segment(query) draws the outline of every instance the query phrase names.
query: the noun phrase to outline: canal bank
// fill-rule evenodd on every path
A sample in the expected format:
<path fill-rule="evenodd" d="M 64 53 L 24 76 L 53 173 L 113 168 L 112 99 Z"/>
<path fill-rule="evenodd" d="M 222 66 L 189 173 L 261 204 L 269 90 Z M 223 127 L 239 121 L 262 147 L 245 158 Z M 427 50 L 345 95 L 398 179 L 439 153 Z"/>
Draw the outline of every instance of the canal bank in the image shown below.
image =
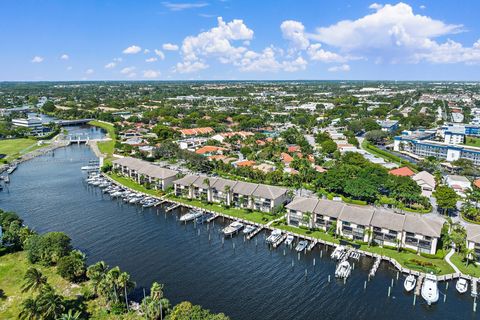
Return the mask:
<path fill-rule="evenodd" d="M 413 307 L 413 296 L 404 292 L 402 274 L 397 281 L 397 271 L 389 264 L 382 262 L 375 277 L 368 282 L 368 274 L 373 263 L 371 257 L 360 258 L 346 284 L 333 278 L 336 264 L 329 256 L 331 249 L 320 244 L 298 258 L 297 253 L 282 245 L 274 250 L 265 245 L 266 231 L 262 231 L 250 241 L 244 241 L 243 237 L 224 238 L 221 234 L 224 224 L 221 218 L 205 225 L 181 224 L 176 220 L 185 211 L 180 208 L 166 214 L 162 207 L 155 209 L 144 209 L 112 199 L 94 188 L 84 184 L 84 178 L 79 168 L 95 157 L 90 149 L 82 144 L 55 150 L 52 155 L 38 157 L 22 164 L 13 175 L 9 190 L 0 193 L 0 207 L 17 211 L 28 224 L 40 232 L 53 231 L 64 231 L 71 236 L 74 245 L 87 253 L 90 262 L 104 260 L 110 265 L 118 265 L 130 273 L 140 287 L 147 287 L 154 281 L 165 283 L 167 295 L 173 303 L 188 300 L 217 312 L 223 312 L 235 319 L 352 319 L 403 319 L 407 317 L 422 319 L 475 319 L 477 315 L 472 312 L 472 300 L 468 295 L 458 295 L 451 284 L 447 290 L 444 284 L 440 285 L 441 292 L 447 294 L 447 299 L 429 308 L 419 298 Z M 141 288 L 137 294 L 141 297 Z"/>

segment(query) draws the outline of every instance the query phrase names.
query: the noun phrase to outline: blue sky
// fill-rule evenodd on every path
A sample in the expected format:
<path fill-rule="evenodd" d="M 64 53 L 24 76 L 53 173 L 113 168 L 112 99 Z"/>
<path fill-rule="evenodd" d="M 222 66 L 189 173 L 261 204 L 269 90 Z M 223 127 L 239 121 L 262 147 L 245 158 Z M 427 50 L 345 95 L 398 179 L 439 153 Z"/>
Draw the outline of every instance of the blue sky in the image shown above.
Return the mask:
<path fill-rule="evenodd" d="M 155 1 L 29 0 L 18 1 L 4 0 L 0 2 L 0 81 L 43 80 L 162 80 L 321 79 L 412 80 L 480 80 L 480 2 L 473 0 L 458 2 L 444 0 L 377 3 L 372 1 L 242 0 Z"/>

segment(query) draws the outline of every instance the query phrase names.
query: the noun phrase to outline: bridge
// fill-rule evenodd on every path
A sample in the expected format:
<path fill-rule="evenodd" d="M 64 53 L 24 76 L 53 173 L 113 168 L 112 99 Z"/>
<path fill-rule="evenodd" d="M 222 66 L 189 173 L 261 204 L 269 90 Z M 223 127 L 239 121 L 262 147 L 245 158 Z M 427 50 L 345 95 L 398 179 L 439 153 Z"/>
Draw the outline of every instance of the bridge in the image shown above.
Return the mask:
<path fill-rule="evenodd" d="M 95 119 L 77 119 L 73 120 L 55 120 L 54 123 L 60 126 L 66 126 L 79 125 L 86 124 Z"/>

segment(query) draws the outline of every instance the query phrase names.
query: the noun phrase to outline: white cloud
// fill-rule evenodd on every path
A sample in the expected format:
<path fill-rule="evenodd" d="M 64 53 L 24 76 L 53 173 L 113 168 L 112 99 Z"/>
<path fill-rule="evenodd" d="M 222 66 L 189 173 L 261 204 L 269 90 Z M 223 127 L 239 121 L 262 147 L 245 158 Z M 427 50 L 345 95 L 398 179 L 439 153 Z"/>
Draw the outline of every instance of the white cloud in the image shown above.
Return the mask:
<path fill-rule="evenodd" d="M 175 44 L 170 43 L 166 43 L 162 45 L 162 48 L 167 51 L 177 51 L 179 48 L 179 46 Z"/>
<path fill-rule="evenodd" d="M 150 53 L 150 50 L 148 49 L 144 49 L 143 53 L 146 54 Z"/>
<path fill-rule="evenodd" d="M 306 49 L 309 45 L 309 41 L 304 31 L 304 25 L 300 22 L 291 20 L 287 20 L 282 22 L 280 28 L 282 32 L 283 38 L 289 41 L 294 49 L 302 50 Z"/>
<path fill-rule="evenodd" d="M 309 46 L 307 50 L 307 53 L 311 60 L 323 62 L 327 63 L 336 62 L 342 62 L 347 60 L 347 58 L 343 57 L 340 55 L 336 53 L 322 49 L 321 48 L 321 44 L 317 43 Z"/>
<path fill-rule="evenodd" d="M 181 11 L 189 9 L 202 8 L 208 6 L 208 3 L 203 2 L 189 3 L 179 3 L 163 2 L 162 4 L 167 8 L 172 11 Z"/>
<path fill-rule="evenodd" d="M 347 64 L 342 64 L 344 65 L 334 66 L 329 68 L 328 71 L 331 72 L 346 72 L 350 71 L 350 66 Z"/>
<path fill-rule="evenodd" d="M 158 78 L 161 74 L 159 71 L 151 70 L 146 70 L 144 71 L 143 72 L 143 77 L 146 78 L 150 78 L 150 79 L 154 78 Z"/>
<path fill-rule="evenodd" d="M 123 68 L 120 72 L 122 74 L 129 75 L 133 73 L 136 68 L 133 66 L 129 67 L 127 67 Z"/>
<path fill-rule="evenodd" d="M 90 75 L 94 73 L 94 69 L 90 69 L 92 68 L 88 69 L 85 71 L 85 74 Z"/>
<path fill-rule="evenodd" d="M 377 10 L 381 9 L 383 6 L 383 5 L 376 3 L 372 3 L 369 7 L 370 9 Z"/>
<path fill-rule="evenodd" d="M 306 69 L 307 61 L 300 56 L 295 59 L 291 60 L 278 61 L 277 54 L 281 55 L 281 51 L 272 47 L 267 47 L 260 53 L 252 51 L 248 51 L 244 54 L 243 58 L 236 62 L 235 63 L 242 72 L 276 72 L 280 71 L 293 72 Z"/>
<path fill-rule="evenodd" d="M 243 20 L 235 19 L 227 23 L 220 17 L 217 18 L 218 26 L 212 28 L 195 36 L 189 36 L 184 39 L 182 45 L 182 49 L 183 61 L 176 66 L 178 70 L 199 70 L 204 69 L 209 66 L 203 60 L 204 58 L 211 57 L 217 58 L 219 62 L 226 64 L 241 59 L 243 55 L 247 50 L 244 46 L 234 46 L 232 42 L 237 41 L 251 40 L 253 37 L 253 31 L 244 24 Z"/>
<path fill-rule="evenodd" d="M 152 57 L 147 59 L 144 61 L 148 63 L 155 62 L 158 60 L 156 57 Z"/>
<path fill-rule="evenodd" d="M 448 40 L 444 43 L 440 44 L 434 41 L 427 41 L 423 48 L 424 50 L 415 54 L 413 58 L 413 62 L 428 61 L 428 62 L 440 64 L 453 63 L 480 64 L 480 39 L 470 47 L 465 47 L 460 43 L 452 40 Z"/>
<path fill-rule="evenodd" d="M 111 69 L 116 67 L 117 63 L 113 62 L 111 62 L 107 64 L 103 67 L 106 69 Z"/>
<path fill-rule="evenodd" d="M 142 48 L 136 45 L 133 45 L 123 50 L 123 53 L 126 54 L 135 54 L 139 53 L 142 49 Z"/>
<path fill-rule="evenodd" d="M 69 55 L 67 54 L 62 54 L 60 57 L 61 60 L 69 60 Z"/>
<path fill-rule="evenodd" d="M 427 8 L 426 7 L 425 5 L 420 5 L 420 7 L 419 8 L 423 10 Z"/>
<path fill-rule="evenodd" d="M 44 61 L 44 58 L 40 56 L 34 56 L 31 61 L 33 63 L 40 63 Z"/>
<path fill-rule="evenodd" d="M 203 62 L 197 61 L 186 61 L 182 62 L 178 62 L 174 70 L 175 72 L 184 73 L 190 73 L 199 71 L 208 68 L 208 65 Z"/>
<path fill-rule="evenodd" d="M 156 55 L 161 59 L 159 60 L 163 60 L 165 59 L 165 55 L 164 54 L 161 50 L 155 49 L 154 51 Z"/>
<path fill-rule="evenodd" d="M 331 46 L 338 48 L 343 52 L 366 56 L 380 56 L 387 60 L 398 61 L 402 59 L 410 60 L 412 53 L 416 52 L 430 42 L 432 38 L 463 32 L 463 26 L 445 23 L 420 14 L 414 14 L 412 7 L 404 3 L 393 5 L 388 4 L 383 6 L 373 4 L 371 8 L 376 12 L 355 20 L 343 20 L 330 26 L 317 28 L 316 33 L 308 35 L 310 38 Z"/>

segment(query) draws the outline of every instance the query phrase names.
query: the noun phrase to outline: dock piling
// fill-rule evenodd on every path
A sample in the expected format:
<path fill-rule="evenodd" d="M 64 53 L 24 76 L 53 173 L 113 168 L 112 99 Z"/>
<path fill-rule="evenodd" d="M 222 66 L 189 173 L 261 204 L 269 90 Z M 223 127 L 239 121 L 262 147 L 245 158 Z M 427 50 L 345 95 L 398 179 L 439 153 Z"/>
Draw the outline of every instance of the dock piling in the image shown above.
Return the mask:
<path fill-rule="evenodd" d="M 388 290 L 388 297 L 390 297 L 391 293 L 391 288 L 389 285 Z"/>
<path fill-rule="evenodd" d="M 368 281 L 364 281 L 364 290 L 366 290 L 367 282 Z"/>

